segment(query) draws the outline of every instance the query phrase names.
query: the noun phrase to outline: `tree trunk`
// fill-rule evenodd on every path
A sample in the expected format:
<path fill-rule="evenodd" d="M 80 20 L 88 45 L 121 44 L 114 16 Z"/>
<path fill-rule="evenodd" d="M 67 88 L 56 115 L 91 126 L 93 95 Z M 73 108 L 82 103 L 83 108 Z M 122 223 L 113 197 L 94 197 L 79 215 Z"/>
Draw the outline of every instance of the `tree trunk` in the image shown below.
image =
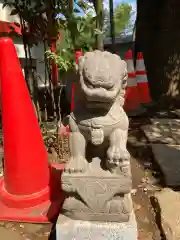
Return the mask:
<path fill-rule="evenodd" d="M 180 2 L 179 0 L 174 0 L 170 1 L 166 0 L 138 0 L 137 4 L 136 45 L 136 51 L 143 51 L 146 66 L 148 75 L 148 79 L 152 97 L 155 99 L 160 99 L 161 96 L 165 96 L 173 100 L 180 100 L 180 76 L 179 72 L 180 62 L 180 34 L 179 30 Z"/>

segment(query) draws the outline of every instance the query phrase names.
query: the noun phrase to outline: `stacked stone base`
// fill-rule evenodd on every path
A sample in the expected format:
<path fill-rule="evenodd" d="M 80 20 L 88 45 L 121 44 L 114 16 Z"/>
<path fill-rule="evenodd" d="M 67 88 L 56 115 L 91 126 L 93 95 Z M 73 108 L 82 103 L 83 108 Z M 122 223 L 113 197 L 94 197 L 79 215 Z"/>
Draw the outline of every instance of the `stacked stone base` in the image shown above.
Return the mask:
<path fill-rule="evenodd" d="M 131 176 L 130 165 L 120 167 L 117 172 L 111 172 L 106 169 L 104 169 L 100 166 L 100 162 L 96 157 L 89 165 L 85 172 L 68 173 L 64 172 L 62 176 L 62 189 L 66 192 L 67 196 L 62 207 L 62 212 L 58 219 L 56 227 L 56 239 L 63 240 L 82 240 L 87 239 L 110 240 L 114 239 L 129 240 L 137 240 L 137 228 L 133 210 L 133 206 L 130 191 L 131 193 Z"/>
<path fill-rule="evenodd" d="M 59 216 L 56 226 L 56 240 L 110 240 L 137 240 L 138 238 L 138 234 L 136 221 L 134 213 L 132 213 L 128 222 L 123 223 L 113 222 L 94 222 L 77 220 L 73 220 L 62 215 Z"/>
<path fill-rule="evenodd" d="M 124 166 L 118 169 L 117 173 L 112 173 L 109 171 L 100 167 L 100 160 L 96 159 L 89 164 L 89 166 L 86 171 L 82 173 L 63 173 L 62 178 L 62 189 L 66 192 L 67 196 L 62 207 L 62 214 L 75 220 L 100 221 L 124 222 L 128 222 L 133 209 L 132 202 L 130 194 L 131 190 L 131 178 L 130 165 Z"/>

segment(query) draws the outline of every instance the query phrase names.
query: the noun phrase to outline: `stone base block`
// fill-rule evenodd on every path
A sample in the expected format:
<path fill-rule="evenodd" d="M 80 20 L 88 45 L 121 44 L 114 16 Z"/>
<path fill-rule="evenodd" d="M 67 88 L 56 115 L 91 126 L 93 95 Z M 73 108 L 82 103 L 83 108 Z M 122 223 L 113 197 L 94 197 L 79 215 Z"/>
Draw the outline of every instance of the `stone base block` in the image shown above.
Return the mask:
<path fill-rule="evenodd" d="M 124 223 L 110 222 L 112 223 L 102 222 L 94 222 L 75 220 L 70 219 L 62 215 L 59 216 L 56 226 L 56 240 L 110 240 L 137 240 L 138 236 L 137 225 L 134 213 L 133 213 L 130 218 L 129 222 Z"/>
<path fill-rule="evenodd" d="M 75 220 L 104 222 L 103 221 L 110 222 L 129 222 L 129 217 L 133 209 L 131 196 L 130 194 L 132 182 L 131 177 L 130 164 L 128 164 L 119 168 L 119 173 L 113 173 L 100 167 L 100 159 L 94 159 L 89 165 L 89 167 L 85 173 L 68 173 L 64 172 L 61 178 L 62 188 L 65 192 L 67 196 L 62 206 L 62 213 L 68 217 Z"/>

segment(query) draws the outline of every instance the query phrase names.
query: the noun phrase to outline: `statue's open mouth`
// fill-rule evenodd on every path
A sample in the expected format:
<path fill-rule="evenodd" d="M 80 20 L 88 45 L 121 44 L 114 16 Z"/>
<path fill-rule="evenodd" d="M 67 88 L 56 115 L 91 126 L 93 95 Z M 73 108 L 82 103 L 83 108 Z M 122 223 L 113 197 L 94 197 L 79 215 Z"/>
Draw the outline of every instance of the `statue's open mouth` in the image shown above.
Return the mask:
<path fill-rule="evenodd" d="M 96 113 L 100 113 L 102 111 L 100 110 L 108 109 L 109 111 L 110 106 L 111 108 L 112 102 L 107 102 L 97 101 L 93 101 L 86 99 L 87 103 L 86 101 L 86 107 L 88 108 L 92 108 L 94 112 L 96 108 L 97 110 L 98 108 L 98 112 Z"/>
<path fill-rule="evenodd" d="M 95 81 L 94 83 L 89 80 L 85 75 L 84 77 L 84 84 L 90 89 L 104 89 L 108 91 L 110 91 L 114 88 L 114 84 L 111 82 L 103 82 L 103 85 L 101 79 Z"/>
<path fill-rule="evenodd" d="M 95 101 L 87 100 L 87 104 L 95 106 L 103 106 L 105 105 L 108 106 L 112 104 L 110 103 L 98 101 Z"/>
<path fill-rule="evenodd" d="M 108 104 L 108 105 L 113 102 L 116 98 L 119 92 L 121 81 L 120 81 L 114 85 L 113 82 L 110 81 L 110 83 L 106 82 L 105 83 L 100 81 L 100 79 L 95 83 L 92 82 L 88 80 L 85 76 L 81 75 L 80 76 L 80 83 L 82 91 L 84 94 L 85 98 L 88 102 L 97 103 L 97 105 Z"/>

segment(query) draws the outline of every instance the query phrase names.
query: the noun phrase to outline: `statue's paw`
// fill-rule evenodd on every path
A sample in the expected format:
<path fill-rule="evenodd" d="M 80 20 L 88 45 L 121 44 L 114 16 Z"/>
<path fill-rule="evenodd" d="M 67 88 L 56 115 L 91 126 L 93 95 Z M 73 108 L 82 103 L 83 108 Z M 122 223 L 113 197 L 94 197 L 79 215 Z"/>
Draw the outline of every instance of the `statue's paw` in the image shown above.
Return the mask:
<path fill-rule="evenodd" d="M 107 152 L 107 160 L 110 165 L 112 165 L 116 167 L 121 166 L 125 164 L 129 161 L 130 157 L 130 156 L 127 150 L 123 150 L 119 147 L 113 146 L 114 147 L 110 147 Z"/>
<path fill-rule="evenodd" d="M 64 172 L 73 173 L 81 173 L 86 171 L 87 167 L 87 162 L 85 158 L 81 157 L 71 157 L 69 162 L 66 167 L 65 166 Z"/>

